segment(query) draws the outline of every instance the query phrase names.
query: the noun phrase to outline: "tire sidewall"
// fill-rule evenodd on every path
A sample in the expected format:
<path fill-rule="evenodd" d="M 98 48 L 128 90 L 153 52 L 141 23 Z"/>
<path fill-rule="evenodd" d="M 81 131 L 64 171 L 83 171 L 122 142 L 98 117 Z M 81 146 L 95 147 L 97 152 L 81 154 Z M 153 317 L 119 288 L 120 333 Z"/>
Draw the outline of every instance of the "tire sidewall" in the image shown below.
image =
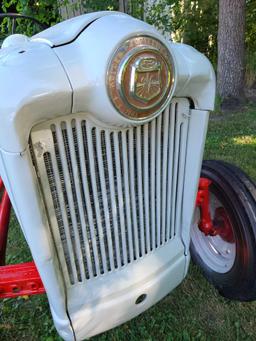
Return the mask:
<path fill-rule="evenodd" d="M 207 279 L 215 285 L 220 292 L 224 291 L 224 296 L 233 296 L 237 295 L 236 291 L 247 290 L 250 285 L 253 285 L 256 271 L 256 246 L 254 234 L 251 228 L 248 216 L 243 204 L 246 199 L 242 194 L 238 195 L 230 185 L 230 184 L 216 174 L 203 169 L 201 176 L 209 179 L 213 182 L 210 187 L 210 192 L 214 194 L 223 205 L 230 219 L 234 235 L 236 247 L 236 251 L 234 263 L 230 270 L 224 273 L 220 273 L 215 271 L 208 266 L 201 257 L 195 248 L 193 242 L 191 242 L 191 249 L 192 257 L 195 261 L 202 269 Z"/>

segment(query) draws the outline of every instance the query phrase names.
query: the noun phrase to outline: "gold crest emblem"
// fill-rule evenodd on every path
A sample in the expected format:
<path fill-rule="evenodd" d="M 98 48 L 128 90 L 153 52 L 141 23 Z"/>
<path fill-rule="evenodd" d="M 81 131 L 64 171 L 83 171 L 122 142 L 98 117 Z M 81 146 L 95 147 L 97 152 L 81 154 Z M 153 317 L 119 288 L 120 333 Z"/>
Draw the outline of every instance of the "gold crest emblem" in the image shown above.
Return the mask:
<path fill-rule="evenodd" d="M 155 38 L 148 36 L 138 36 L 127 40 L 122 43 L 113 56 L 108 67 L 107 80 L 108 93 L 112 103 L 119 113 L 130 119 L 137 120 L 147 119 L 156 115 L 167 105 L 173 91 L 174 76 L 173 74 L 174 70 L 172 57 L 167 47 L 161 42 Z"/>
<path fill-rule="evenodd" d="M 142 57 L 137 60 L 135 64 L 132 68 L 130 90 L 132 95 L 145 102 L 147 102 L 151 100 L 159 95 L 161 90 L 161 64 L 156 58 L 152 57 Z"/>

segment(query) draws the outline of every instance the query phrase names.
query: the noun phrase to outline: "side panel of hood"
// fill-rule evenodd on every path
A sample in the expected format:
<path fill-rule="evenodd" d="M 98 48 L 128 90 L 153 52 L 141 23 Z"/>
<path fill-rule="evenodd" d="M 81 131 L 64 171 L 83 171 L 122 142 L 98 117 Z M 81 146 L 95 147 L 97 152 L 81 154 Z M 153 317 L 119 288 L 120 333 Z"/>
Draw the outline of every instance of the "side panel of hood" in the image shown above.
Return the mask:
<path fill-rule="evenodd" d="M 54 52 L 48 45 L 30 42 L 21 46 L 1 50 L 0 55 L 0 149 L 10 152 L 22 152 L 26 148 L 29 136 L 30 130 L 35 123 L 61 115 L 70 113 L 72 104 L 72 90 L 70 84 L 63 68 L 58 58 Z"/>

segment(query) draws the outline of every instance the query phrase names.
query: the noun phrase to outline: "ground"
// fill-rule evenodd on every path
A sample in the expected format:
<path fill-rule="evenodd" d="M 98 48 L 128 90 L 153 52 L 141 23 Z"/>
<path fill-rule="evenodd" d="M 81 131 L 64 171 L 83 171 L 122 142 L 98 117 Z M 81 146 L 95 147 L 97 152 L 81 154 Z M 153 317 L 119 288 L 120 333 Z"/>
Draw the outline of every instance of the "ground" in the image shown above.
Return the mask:
<path fill-rule="evenodd" d="M 256 340 L 256 302 L 248 303 L 233 302 L 222 298 L 214 288 L 205 280 L 200 271 L 195 265 L 191 264 L 188 276 L 183 283 L 164 299 L 145 313 L 129 322 L 121 326 L 92 339 L 94 341 L 117 341 L 138 340 L 143 341 L 164 340 L 168 341 L 217 340 L 223 341 L 230 340 Z M 205 154 L 205 159 L 220 159 L 232 162 L 243 168 L 256 181 L 256 107 L 247 107 L 243 112 L 224 115 L 215 113 L 211 117 L 207 139 Z M 53 325 L 45 295 L 35 297 L 14 299 L 7 299 L 0 302 L 0 341 L 7 341 L 24 340 L 29 341 L 51 341 L 62 340 L 58 337 Z M 30 256 L 16 221 L 13 216 L 10 231 L 11 236 L 8 248 L 8 263 L 30 260 Z"/>

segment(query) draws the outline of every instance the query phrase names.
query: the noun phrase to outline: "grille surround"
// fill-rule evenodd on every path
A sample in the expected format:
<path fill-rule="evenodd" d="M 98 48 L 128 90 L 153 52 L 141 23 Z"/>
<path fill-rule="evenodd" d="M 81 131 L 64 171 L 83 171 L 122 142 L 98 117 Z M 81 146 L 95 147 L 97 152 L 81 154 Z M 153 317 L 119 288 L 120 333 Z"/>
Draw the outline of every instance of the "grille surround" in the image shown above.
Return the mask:
<path fill-rule="evenodd" d="M 156 251 L 179 234 L 181 211 L 181 205 L 176 204 L 182 201 L 184 179 L 185 159 L 187 144 L 188 120 L 186 115 L 189 109 L 187 100 L 173 100 L 170 106 L 156 118 L 149 123 L 139 126 L 127 128 L 107 127 L 97 121 L 89 114 L 76 114 L 55 119 L 34 127 L 31 133 L 31 148 L 52 233 L 67 284 L 71 285 L 93 279 L 121 269 Z"/>

